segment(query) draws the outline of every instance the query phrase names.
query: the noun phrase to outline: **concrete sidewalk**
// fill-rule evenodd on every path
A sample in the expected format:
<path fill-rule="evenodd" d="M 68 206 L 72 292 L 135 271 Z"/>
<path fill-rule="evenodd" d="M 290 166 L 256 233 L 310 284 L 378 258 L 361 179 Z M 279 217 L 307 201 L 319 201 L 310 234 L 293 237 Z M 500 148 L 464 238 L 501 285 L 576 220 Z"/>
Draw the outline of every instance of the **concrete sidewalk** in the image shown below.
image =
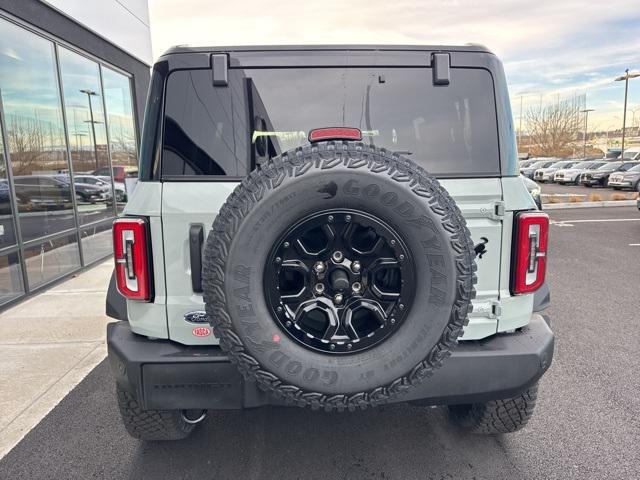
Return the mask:
<path fill-rule="evenodd" d="M 108 319 L 105 314 L 105 299 L 113 263 L 108 260 L 42 293 L 35 296 L 0 314 L 0 458 L 10 451 L 35 425 L 106 356 L 105 338 Z"/>

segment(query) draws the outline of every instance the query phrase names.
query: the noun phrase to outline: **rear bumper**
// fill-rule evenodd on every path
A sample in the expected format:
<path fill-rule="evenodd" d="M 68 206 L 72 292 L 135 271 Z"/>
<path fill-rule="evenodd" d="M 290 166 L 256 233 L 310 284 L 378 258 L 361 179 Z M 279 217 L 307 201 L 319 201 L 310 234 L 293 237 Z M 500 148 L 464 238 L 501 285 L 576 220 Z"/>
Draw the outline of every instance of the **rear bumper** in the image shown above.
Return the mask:
<path fill-rule="evenodd" d="M 107 326 L 108 357 L 112 371 L 119 385 L 137 396 L 139 403 L 146 409 L 235 409 L 256 407 L 270 404 L 277 405 L 283 404 L 259 389 L 254 382 L 246 382 L 219 347 L 189 347 L 164 340 L 150 340 L 132 333 L 127 322 L 115 322 Z M 444 363 L 431 377 L 397 401 L 413 401 L 433 405 L 472 403 L 515 396 L 536 382 L 551 365 L 554 347 L 554 335 L 542 315 L 534 314 L 529 325 L 515 333 L 497 335 L 486 340 L 461 342 Z"/>

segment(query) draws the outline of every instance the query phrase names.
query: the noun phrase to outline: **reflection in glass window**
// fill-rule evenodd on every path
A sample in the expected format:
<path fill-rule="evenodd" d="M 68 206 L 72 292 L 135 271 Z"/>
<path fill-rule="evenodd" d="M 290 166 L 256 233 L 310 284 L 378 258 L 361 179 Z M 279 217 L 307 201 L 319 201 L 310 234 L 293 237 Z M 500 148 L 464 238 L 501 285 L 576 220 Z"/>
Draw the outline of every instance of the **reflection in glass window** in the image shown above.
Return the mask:
<path fill-rule="evenodd" d="M 13 223 L 12 210 L 10 199 L 10 187 L 7 178 L 7 169 L 2 136 L 1 131 L 2 126 L 0 123 L 0 249 L 14 245 L 16 242 Z"/>
<path fill-rule="evenodd" d="M 112 237 L 112 220 L 106 222 L 92 225 L 81 229 L 80 233 L 83 252 L 83 257 L 85 264 L 89 264 L 100 259 L 102 259 L 111 254 L 113 250 Z"/>
<path fill-rule="evenodd" d="M 112 70 L 103 67 L 102 70 L 107 119 L 112 160 L 113 176 L 115 183 L 120 185 L 125 191 L 122 201 L 132 192 L 136 182 L 138 171 L 138 164 L 135 126 L 133 114 L 131 87 L 129 78 Z"/>
<path fill-rule="evenodd" d="M 80 55 L 63 48 L 59 48 L 59 57 L 69 140 L 79 221 L 82 225 L 114 216 L 113 200 L 107 143 L 107 138 L 98 64 Z M 97 176 L 98 172 L 107 174 Z M 67 175 L 63 180 L 69 182 Z"/>
<path fill-rule="evenodd" d="M 32 289 L 60 277 L 64 274 L 80 266 L 80 262 L 77 244 L 76 235 L 72 234 L 64 237 L 46 241 L 29 247 L 25 247 L 24 254 L 29 284 L 30 288 Z"/>
<path fill-rule="evenodd" d="M 19 261 L 19 257 L 17 251 L 9 254 L 0 255 L 0 305 L 20 296 L 24 293 L 21 271 Z"/>
<path fill-rule="evenodd" d="M 0 20 L 0 89 L 4 107 L 6 135 L 13 174 L 22 235 L 24 241 L 75 227 L 75 221 L 72 206 L 72 193 L 68 184 L 56 177 L 69 172 L 53 44 L 42 38 L 4 20 Z"/>

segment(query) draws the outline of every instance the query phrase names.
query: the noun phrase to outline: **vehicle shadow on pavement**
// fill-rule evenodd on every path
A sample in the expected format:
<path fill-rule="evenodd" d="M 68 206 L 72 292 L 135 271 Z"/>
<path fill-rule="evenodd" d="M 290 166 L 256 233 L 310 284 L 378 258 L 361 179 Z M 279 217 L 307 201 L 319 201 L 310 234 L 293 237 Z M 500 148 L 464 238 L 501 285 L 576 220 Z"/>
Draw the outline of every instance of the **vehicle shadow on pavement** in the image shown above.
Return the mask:
<path fill-rule="evenodd" d="M 445 409 L 432 409 L 400 404 L 352 413 L 335 413 L 317 412 L 295 408 L 269 407 L 252 410 L 213 412 L 187 441 L 143 443 L 129 437 L 121 423 L 114 396 L 115 387 L 105 360 L 0 462 L 0 478 L 196 478 L 200 479 L 306 478 L 397 478 L 401 479 L 484 478 L 511 478 L 519 473 L 513 457 L 504 446 L 504 439 L 465 434 L 449 424 Z"/>

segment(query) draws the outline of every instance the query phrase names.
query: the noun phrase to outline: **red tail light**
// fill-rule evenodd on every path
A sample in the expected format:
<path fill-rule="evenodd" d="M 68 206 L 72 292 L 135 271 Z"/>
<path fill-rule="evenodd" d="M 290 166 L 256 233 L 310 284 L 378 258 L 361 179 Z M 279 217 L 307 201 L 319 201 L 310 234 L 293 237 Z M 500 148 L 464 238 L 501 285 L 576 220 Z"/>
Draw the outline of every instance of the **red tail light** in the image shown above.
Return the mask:
<path fill-rule="evenodd" d="M 113 230 L 116 282 L 119 292 L 125 297 L 132 300 L 147 301 L 151 300 L 151 285 L 148 240 L 147 233 L 148 229 L 147 220 L 140 218 L 133 218 L 123 217 L 114 221 Z"/>
<path fill-rule="evenodd" d="M 344 127 L 332 127 L 330 128 L 322 128 L 311 130 L 309 133 L 308 138 L 310 143 L 326 140 L 354 140 L 358 141 L 362 140 L 362 133 L 358 128 Z"/>
<path fill-rule="evenodd" d="M 515 262 L 512 279 L 512 294 L 522 294 L 534 292 L 544 283 L 546 270 L 549 223 L 548 215 L 541 212 L 521 212 L 515 218 L 515 241 L 514 256 Z"/>

